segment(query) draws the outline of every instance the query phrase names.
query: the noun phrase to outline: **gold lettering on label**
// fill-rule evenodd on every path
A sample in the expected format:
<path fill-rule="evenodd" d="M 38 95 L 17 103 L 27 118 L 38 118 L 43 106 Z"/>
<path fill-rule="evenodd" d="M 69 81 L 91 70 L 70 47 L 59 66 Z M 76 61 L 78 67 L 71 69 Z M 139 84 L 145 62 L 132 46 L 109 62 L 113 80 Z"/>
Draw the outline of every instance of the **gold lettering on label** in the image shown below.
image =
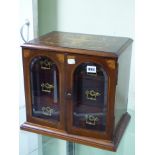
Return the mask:
<path fill-rule="evenodd" d="M 98 96 L 102 95 L 98 92 L 94 90 L 86 90 L 85 95 L 86 93 L 86 98 L 89 100 L 96 100 L 97 96 Z"/>
<path fill-rule="evenodd" d="M 42 113 L 47 116 L 52 116 L 53 112 L 54 114 L 54 109 L 53 109 L 49 107 L 42 107 Z"/>
<path fill-rule="evenodd" d="M 92 115 L 89 115 L 89 114 L 85 116 L 86 120 L 86 124 L 92 125 L 96 125 L 96 122 L 99 120 L 98 117 L 96 117 Z"/>
<path fill-rule="evenodd" d="M 43 83 L 41 84 L 42 90 L 43 92 L 47 92 L 50 93 L 54 87 L 52 84 L 47 83 Z"/>
<path fill-rule="evenodd" d="M 40 61 L 40 63 L 41 69 L 46 70 L 52 69 L 51 68 L 51 67 L 53 63 L 47 59 L 46 59 L 42 61 Z"/>

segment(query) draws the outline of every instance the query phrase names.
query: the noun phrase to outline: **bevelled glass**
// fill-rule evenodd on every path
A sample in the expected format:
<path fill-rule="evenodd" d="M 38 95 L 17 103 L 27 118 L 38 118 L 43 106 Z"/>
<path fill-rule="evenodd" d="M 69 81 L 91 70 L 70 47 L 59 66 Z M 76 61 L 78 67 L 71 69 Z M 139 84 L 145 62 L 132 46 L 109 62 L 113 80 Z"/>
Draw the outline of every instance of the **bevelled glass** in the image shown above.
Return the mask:
<path fill-rule="evenodd" d="M 59 97 L 59 76 L 58 69 L 56 65 L 52 60 L 47 57 L 43 56 L 34 57 L 30 64 L 30 77 L 31 87 L 32 107 L 32 115 L 39 118 L 53 121 L 59 121 L 60 119 Z"/>
<path fill-rule="evenodd" d="M 104 69 L 99 65 L 95 63 L 94 63 L 86 62 L 88 63 L 83 63 L 77 67 L 74 73 L 74 83 L 73 81 L 74 87 L 73 85 L 74 90 L 73 94 L 74 98 L 73 115 L 73 124 L 75 127 L 99 131 L 104 131 L 106 127 L 106 123 L 107 105 L 107 100 L 108 78 L 106 73 Z"/>

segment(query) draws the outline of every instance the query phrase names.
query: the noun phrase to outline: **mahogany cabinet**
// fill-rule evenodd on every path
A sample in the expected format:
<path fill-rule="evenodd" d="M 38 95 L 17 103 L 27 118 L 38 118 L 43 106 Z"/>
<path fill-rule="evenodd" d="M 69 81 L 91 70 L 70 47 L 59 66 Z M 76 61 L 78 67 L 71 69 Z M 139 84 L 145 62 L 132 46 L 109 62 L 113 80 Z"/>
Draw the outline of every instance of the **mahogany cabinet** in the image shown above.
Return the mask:
<path fill-rule="evenodd" d="M 21 129 L 66 140 L 96 147 L 113 151 L 116 151 L 117 147 L 130 119 L 130 116 L 127 112 L 129 77 L 132 40 L 128 38 L 94 35 L 60 32 L 51 32 L 22 45 L 24 78 L 25 86 L 26 112 L 27 120 L 21 127 Z"/>

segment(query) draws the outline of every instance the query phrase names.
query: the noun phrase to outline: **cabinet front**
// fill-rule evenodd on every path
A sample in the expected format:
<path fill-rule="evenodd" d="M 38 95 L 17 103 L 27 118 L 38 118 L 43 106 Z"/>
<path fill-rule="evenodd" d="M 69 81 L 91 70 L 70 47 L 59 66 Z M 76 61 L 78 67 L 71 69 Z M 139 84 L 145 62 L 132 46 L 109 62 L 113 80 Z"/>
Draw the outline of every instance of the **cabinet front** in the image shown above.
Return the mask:
<path fill-rule="evenodd" d="M 110 111 L 110 104 L 112 104 L 112 101 L 109 96 L 113 97 L 114 90 L 108 90 L 115 81 L 112 76 L 116 73 L 115 70 L 111 70 L 109 67 L 108 60 L 105 59 L 89 57 L 90 56 L 68 55 L 67 58 L 67 63 L 66 67 L 68 72 L 71 72 L 67 74 L 68 85 L 66 90 L 66 94 L 67 98 L 66 103 L 68 106 L 68 125 L 68 129 L 70 133 L 79 134 L 79 135 L 88 136 L 99 138 L 108 138 L 109 131 L 108 130 L 111 125 L 112 127 L 112 123 L 109 122 L 112 115 L 112 111 Z M 72 60 L 75 63 L 68 63 Z M 115 65 L 115 60 L 114 63 Z"/>
<path fill-rule="evenodd" d="M 53 127 L 58 127 L 63 126 L 63 117 L 61 111 L 63 111 L 63 101 L 61 96 L 62 92 L 61 93 L 62 88 L 61 79 L 62 79 L 63 69 L 60 61 L 59 60 L 59 56 L 55 54 L 51 54 L 47 52 L 38 52 L 34 51 L 36 52 L 31 52 L 28 57 L 24 58 L 25 60 L 24 62 L 27 67 L 25 74 L 25 79 L 28 75 L 28 80 L 26 80 L 26 84 L 27 88 L 26 90 L 27 96 L 30 96 L 27 101 L 29 106 L 27 107 L 29 112 L 28 114 L 28 118 L 33 122 L 40 123 Z M 63 55 L 60 56 L 63 57 Z"/>

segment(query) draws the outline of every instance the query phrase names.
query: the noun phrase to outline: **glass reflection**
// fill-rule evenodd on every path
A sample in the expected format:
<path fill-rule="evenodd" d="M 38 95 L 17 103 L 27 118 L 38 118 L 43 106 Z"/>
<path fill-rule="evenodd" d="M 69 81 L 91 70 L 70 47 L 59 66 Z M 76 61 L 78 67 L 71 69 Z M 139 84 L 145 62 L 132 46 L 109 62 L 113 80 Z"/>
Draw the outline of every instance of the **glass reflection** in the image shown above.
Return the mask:
<path fill-rule="evenodd" d="M 59 82 L 58 69 L 56 65 L 53 61 L 46 57 L 42 56 L 38 56 L 31 61 L 30 70 L 31 91 L 32 97 L 32 115 L 40 118 L 59 121 L 59 96 Z"/>
<path fill-rule="evenodd" d="M 108 78 L 106 73 L 104 69 L 99 65 L 94 63 L 91 63 L 87 62 L 89 63 L 84 63 L 77 67 L 77 68 L 74 73 L 74 97 L 73 118 L 73 125 L 79 128 L 83 128 L 93 130 L 104 131 L 106 126 L 106 121 L 107 101 L 107 92 Z"/>

